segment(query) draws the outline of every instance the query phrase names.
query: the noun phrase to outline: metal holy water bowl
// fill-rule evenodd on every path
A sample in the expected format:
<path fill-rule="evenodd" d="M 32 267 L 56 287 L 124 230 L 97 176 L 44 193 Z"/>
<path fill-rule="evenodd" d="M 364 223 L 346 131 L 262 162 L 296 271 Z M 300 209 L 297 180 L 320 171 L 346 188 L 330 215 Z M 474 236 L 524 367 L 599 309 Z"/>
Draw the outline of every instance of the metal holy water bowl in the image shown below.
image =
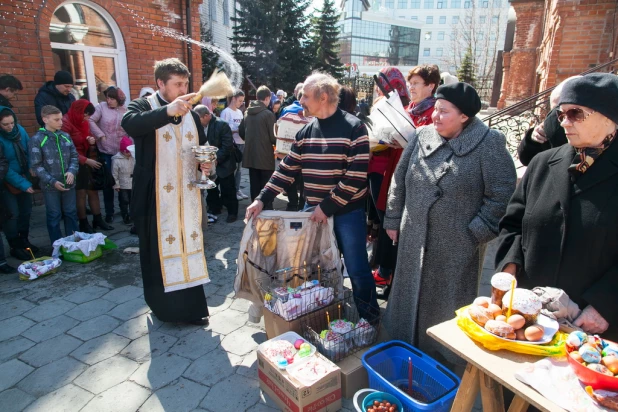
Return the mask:
<path fill-rule="evenodd" d="M 206 146 L 193 146 L 191 150 L 193 152 L 198 164 L 207 163 L 214 163 L 216 160 L 216 156 L 218 148 L 214 146 L 204 145 Z M 191 182 L 196 188 L 203 189 L 212 189 L 217 185 L 205 175 L 207 174 L 203 171 L 199 180 L 195 180 Z"/>

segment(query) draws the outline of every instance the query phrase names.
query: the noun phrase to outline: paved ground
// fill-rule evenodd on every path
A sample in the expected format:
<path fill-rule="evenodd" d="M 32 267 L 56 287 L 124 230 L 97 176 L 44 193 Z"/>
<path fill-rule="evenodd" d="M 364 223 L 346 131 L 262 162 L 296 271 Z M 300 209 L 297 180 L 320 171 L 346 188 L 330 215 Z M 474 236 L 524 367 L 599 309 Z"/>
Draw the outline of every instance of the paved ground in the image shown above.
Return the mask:
<path fill-rule="evenodd" d="M 274 403 L 259 391 L 255 349 L 266 337 L 262 324 L 247 323 L 248 301 L 234 298 L 233 287 L 239 243 L 244 225 L 241 220 L 227 225 L 224 212 L 219 221 L 206 230 L 207 258 L 211 282 L 204 286 L 211 315 L 210 324 L 207 328 L 161 323 L 152 315 L 143 299 L 138 255 L 122 254 L 124 248 L 137 245 L 137 239 L 116 215 L 114 231 L 104 232 L 119 245 L 119 249 L 106 252 L 103 257 L 87 265 L 64 263 L 57 274 L 30 283 L 20 282 L 16 275 L 0 276 L 0 408 L 3 412 L 20 411 L 212 411 L 277 411 Z M 44 206 L 34 206 L 30 241 L 51 251 L 44 221 Z M 488 290 L 487 279 L 492 269 L 485 269 L 482 290 Z M 351 402 L 346 399 L 343 410 L 353 410 Z M 249 202 L 243 201 L 240 208 L 242 214 Z M 248 193 L 247 176 L 242 183 Z M 8 259 L 15 266 L 18 262 Z"/>

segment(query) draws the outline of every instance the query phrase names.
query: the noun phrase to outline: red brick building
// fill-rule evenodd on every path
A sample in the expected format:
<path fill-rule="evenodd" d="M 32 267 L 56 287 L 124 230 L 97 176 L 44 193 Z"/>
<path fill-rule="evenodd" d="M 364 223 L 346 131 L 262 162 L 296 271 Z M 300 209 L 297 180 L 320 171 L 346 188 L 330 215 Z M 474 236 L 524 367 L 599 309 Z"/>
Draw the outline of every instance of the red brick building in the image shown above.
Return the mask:
<path fill-rule="evenodd" d="M 600 64 L 604 64 L 615 58 L 617 46 L 618 32 L 616 13 L 618 2 L 614 0 L 510 0 L 516 14 L 515 35 L 512 50 L 503 52 L 503 78 L 498 108 L 503 108 L 555 85 L 566 78 L 583 72 Z"/>
<path fill-rule="evenodd" d="M 201 55 L 199 47 L 193 46 L 190 54 L 186 42 L 162 36 L 143 26 L 148 23 L 171 29 L 195 39 L 200 39 L 199 3 L 188 0 L 149 1 L 135 0 L 118 1 L 108 0 L 82 0 L 72 1 L 50 0 L 36 0 L 28 2 L 18 1 L 2 2 L 0 8 L 0 62 L 0 73 L 9 73 L 20 79 L 24 88 L 13 103 L 21 123 L 31 134 L 38 128 L 34 114 L 34 98 L 39 88 L 48 80 L 52 80 L 55 72 L 62 69 L 71 72 L 75 80 L 75 94 L 81 96 L 86 93 L 92 102 L 97 102 L 97 85 L 118 85 L 127 95 L 128 100 L 138 97 L 140 89 L 147 86 L 156 88 L 153 73 L 153 65 L 156 60 L 171 57 L 177 57 L 187 64 L 193 75 L 191 83 L 192 90 L 197 90 L 201 84 Z M 191 11 L 187 21 L 187 10 Z"/>

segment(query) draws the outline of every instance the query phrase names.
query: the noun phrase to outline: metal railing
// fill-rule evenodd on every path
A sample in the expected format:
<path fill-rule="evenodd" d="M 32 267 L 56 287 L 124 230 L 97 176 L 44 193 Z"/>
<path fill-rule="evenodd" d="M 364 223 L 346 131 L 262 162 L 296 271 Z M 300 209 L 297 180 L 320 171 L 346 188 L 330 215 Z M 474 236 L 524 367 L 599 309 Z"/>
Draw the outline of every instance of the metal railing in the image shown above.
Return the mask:
<path fill-rule="evenodd" d="M 535 125 L 541 123 L 550 109 L 549 104 L 549 96 L 556 86 L 554 86 L 485 117 L 481 119 L 487 123 L 489 127 L 502 131 L 505 135 L 507 139 L 507 147 L 513 156 L 517 158 L 517 148 L 526 131 Z M 594 67 L 579 74 L 584 75 L 591 73 L 602 71 L 618 62 L 618 58 Z"/>

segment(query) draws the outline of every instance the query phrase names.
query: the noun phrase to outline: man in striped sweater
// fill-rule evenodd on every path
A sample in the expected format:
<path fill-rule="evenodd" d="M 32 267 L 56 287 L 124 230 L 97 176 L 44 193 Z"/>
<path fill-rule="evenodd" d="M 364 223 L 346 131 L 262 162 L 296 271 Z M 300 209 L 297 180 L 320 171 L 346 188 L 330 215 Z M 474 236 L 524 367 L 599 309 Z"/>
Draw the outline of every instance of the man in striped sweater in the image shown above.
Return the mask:
<path fill-rule="evenodd" d="M 254 202 L 247 209 L 246 218 L 256 217 L 267 203 L 272 202 L 279 193 L 288 190 L 297 177 L 302 176 L 307 206 L 316 207 L 310 219 L 324 224 L 329 216 L 333 216 L 335 234 L 352 284 L 354 297 L 361 316 L 370 320 L 378 314 L 375 285 L 369 265 L 365 245 L 365 199 L 367 192 L 367 172 L 369 156 L 369 143 L 366 127 L 355 117 L 337 108 L 340 85 L 332 76 L 314 72 L 304 83 L 300 102 L 306 115 L 315 116 L 314 120 L 299 131 L 289 154 L 283 159 L 278 168 Z"/>

